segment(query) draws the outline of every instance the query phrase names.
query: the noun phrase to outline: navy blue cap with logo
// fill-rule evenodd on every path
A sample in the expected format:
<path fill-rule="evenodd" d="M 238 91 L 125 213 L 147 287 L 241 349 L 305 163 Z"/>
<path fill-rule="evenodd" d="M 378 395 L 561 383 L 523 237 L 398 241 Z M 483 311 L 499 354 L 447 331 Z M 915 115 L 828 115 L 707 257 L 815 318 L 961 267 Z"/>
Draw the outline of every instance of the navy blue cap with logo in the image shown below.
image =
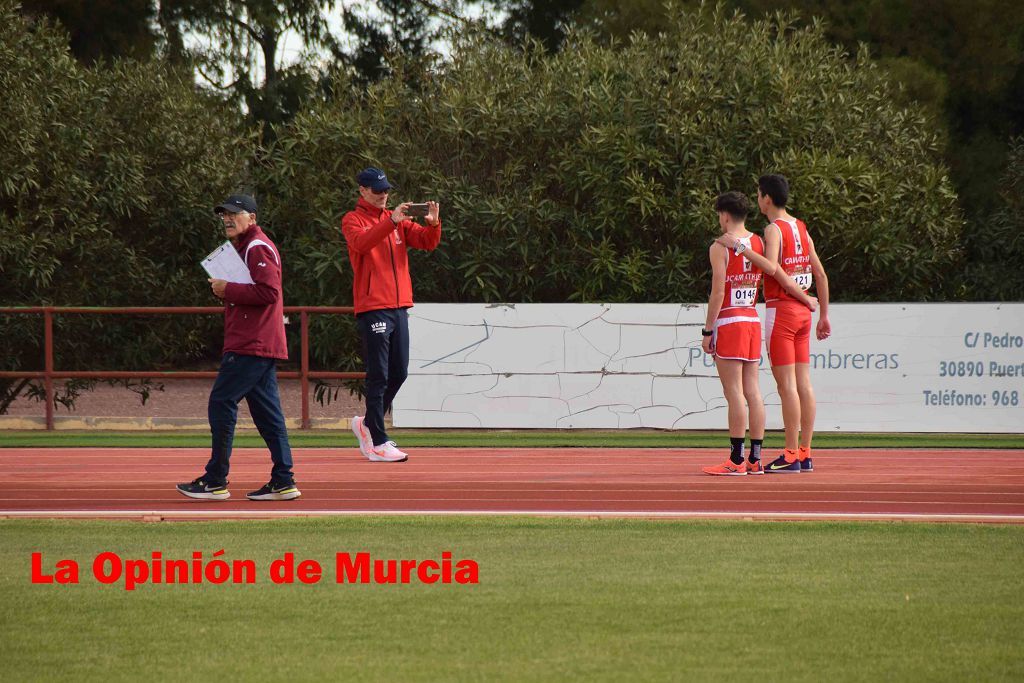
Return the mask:
<path fill-rule="evenodd" d="M 362 187 L 368 187 L 376 193 L 380 193 L 386 190 L 393 189 L 393 185 L 390 184 L 383 170 L 375 167 L 368 167 L 360 172 L 356 177 L 358 184 Z"/>
<path fill-rule="evenodd" d="M 244 211 L 250 213 L 257 213 L 257 205 L 255 200 L 252 196 L 239 194 L 237 195 L 231 195 L 223 202 L 212 209 L 216 215 L 226 212 L 237 213 Z"/>

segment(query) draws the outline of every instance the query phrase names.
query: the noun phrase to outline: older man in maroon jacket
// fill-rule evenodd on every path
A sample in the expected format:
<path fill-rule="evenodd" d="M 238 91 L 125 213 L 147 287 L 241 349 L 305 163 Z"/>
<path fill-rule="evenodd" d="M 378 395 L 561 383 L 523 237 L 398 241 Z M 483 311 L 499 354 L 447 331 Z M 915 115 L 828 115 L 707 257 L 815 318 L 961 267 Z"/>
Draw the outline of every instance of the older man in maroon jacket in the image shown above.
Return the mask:
<path fill-rule="evenodd" d="M 208 403 L 208 414 L 212 435 L 212 452 L 204 475 L 189 483 L 177 485 L 177 490 L 188 497 L 212 500 L 225 500 L 230 497 L 227 479 L 238 405 L 242 398 L 246 399 L 253 420 L 270 451 L 273 465 L 269 483 L 246 495 L 250 500 L 289 500 L 301 496 L 293 480 L 291 453 L 284 416 L 281 408 L 276 375 L 276 359 L 287 360 L 287 350 L 284 330 L 281 257 L 275 245 L 256 223 L 256 201 L 248 195 L 233 195 L 213 209 L 223 222 L 226 235 L 249 270 L 251 283 L 228 282 L 218 279 L 210 279 L 213 294 L 225 301 L 225 326 L 222 362 Z"/>

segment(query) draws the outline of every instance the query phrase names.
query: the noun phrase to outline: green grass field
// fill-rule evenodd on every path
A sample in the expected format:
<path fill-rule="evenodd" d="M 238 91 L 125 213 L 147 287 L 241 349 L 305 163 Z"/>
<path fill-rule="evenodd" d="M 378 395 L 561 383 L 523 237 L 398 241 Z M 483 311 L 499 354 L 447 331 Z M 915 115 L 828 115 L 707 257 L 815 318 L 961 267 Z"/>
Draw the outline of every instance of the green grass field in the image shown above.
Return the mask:
<path fill-rule="evenodd" d="M 656 447 L 680 448 L 728 446 L 726 432 L 712 431 L 598 430 L 427 430 L 393 429 L 388 432 L 402 447 Z M 209 432 L 161 431 L 139 431 L 127 432 L 12 430 L 0 432 L 0 447 L 209 447 Z M 814 435 L 814 446 L 818 448 L 1024 448 L 1024 434 L 887 434 L 822 432 Z M 310 431 L 292 430 L 289 435 L 292 447 L 338 448 L 355 447 L 355 440 L 349 431 Z M 259 447 L 264 445 L 257 433 L 248 431 L 236 434 L 235 445 L 241 447 Z M 782 432 L 767 432 L 765 448 L 781 448 L 783 444 Z"/>
<path fill-rule="evenodd" d="M 704 522 L 425 517 L 421 518 L 343 518 L 265 522 L 159 523 L 80 521 L 0 521 L 0 647 L 6 680 L 264 680 L 436 681 L 441 680 L 588 681 L 771 680 L 1021 680 L 1024 676 L 1019 637 L 1024 611 L 1019 570 L 1024 559 L 1024 527 L 900 524 Z M 177 559 L 221 549 L 229 559 L 253 558 L 260 569 L 256 585 L 143 585 L 132 592 L 96 583 L 90 572 L 91 560 L 102 550 L 145 560 L 154 549 Z M 367 551 L 380 558 L 438 559 L 445 549 L 480 563 L 480 585 L 337 585 L 332 560 L 337 551 Z M 317 585 L 272 585 L 264 574 L 271 559 L 287 551 L 325 563 L 325 579 Z M 47 567 L 62 557 L 82 564 L 81 584 L 68 586 L 30 584 L 31 552 L 43 551 Z"/>

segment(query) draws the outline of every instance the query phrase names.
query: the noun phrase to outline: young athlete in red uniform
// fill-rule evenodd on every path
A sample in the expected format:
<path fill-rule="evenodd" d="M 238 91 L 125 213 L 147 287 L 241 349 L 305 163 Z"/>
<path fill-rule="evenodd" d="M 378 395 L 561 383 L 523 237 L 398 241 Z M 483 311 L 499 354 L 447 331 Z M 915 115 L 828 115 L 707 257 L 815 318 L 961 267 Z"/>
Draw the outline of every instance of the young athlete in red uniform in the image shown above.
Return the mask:
<path fill-rule="evenodd" d="M 761 339 L 761 325 L 755 307 L 762 272 L 745 255 L 755 254 L 764 263 L 764 244 L 759 236 L 749 233 L 745 227 L 745 220 L 751 209 L 749 201 L 741 192 L 727 192 L 717 198 L 714 207 L 718 214 L 721 231 L 737 240 L 735 253 L 716 243 L 711 244 L 709 255 L 712 267 L 712 290 L 709 300 L 702 347 L 705 352 L 715 356 L 716 365 L 728 406 L 728 421 L 731 447 L 729 459 L 720 465 L 703 468 L 706 474 L 730 476 L 764 473 L 760 460 L 760 450 L 764 435 L 765 415 L 758 379 Z M 813 309 L 816 304 L 792 279 L 784 277 L 781 281 L 792 291 L 794 299 Z M 744 460 L 744 437 L 748 419 L 751 438 L 749 461 Z M 766 272 L 773 274 L 776 267 L 770 267 Z"/>
<path fill-rule="evenodd" d="M 767 268 L 778 265 L 774 280 L 765 278 L 764 289 L 767 306 L 766 325 L 768 354 L 780 397 L 785 428 L 785 451 L 764 469 L 770 473 L 812 472 L 811 445 L 816 409 L 816 403 L 809 372 L 809 342 L 812 312 L 780 284 L 780 276 L 784 273 L 797 282 L 803 291 L 815 286 L 820 304 L 816 335 L 820 341 L 831 335 L 831 326 L 828 316 L 829 294 L 828 280 L 805 224 L 785 211 L 789 196 L 788 180 L 782 175 L 765 175 L 758 180 L 758 204 L 761 211 L 771 222 L 765 231 L 766 248 L 763 265 Z M 735 248 L 735 242 L 722 237 L 722 245 Z M 751 257 L 756 265 L 761 265 L 755 256 Z"/>

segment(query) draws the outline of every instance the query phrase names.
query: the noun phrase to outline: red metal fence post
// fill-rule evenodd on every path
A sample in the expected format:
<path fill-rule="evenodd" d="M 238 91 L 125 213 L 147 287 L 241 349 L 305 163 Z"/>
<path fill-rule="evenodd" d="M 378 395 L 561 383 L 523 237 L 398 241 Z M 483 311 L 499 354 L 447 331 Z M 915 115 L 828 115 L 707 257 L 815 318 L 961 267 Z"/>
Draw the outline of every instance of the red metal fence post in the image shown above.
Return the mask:
<path fill-rule="evenodd" d="M 301 429 L 310 429 L 309 402 L 309 358 L 308 323 L 308 315 L 307 311 L 303 310 L 300 315 L 301 325 L 301 356 L 300 363 L 301 385 L 302 416 Z"/>
<path fill-rule="evenodd" d="M 54 428 L 54 395 L 52 374 L 54 370 L 53 349 L 53 325 L 51 308 L 47 307 L 44 311 L 44 376 L 46 429 L 51 432 Z"/>

